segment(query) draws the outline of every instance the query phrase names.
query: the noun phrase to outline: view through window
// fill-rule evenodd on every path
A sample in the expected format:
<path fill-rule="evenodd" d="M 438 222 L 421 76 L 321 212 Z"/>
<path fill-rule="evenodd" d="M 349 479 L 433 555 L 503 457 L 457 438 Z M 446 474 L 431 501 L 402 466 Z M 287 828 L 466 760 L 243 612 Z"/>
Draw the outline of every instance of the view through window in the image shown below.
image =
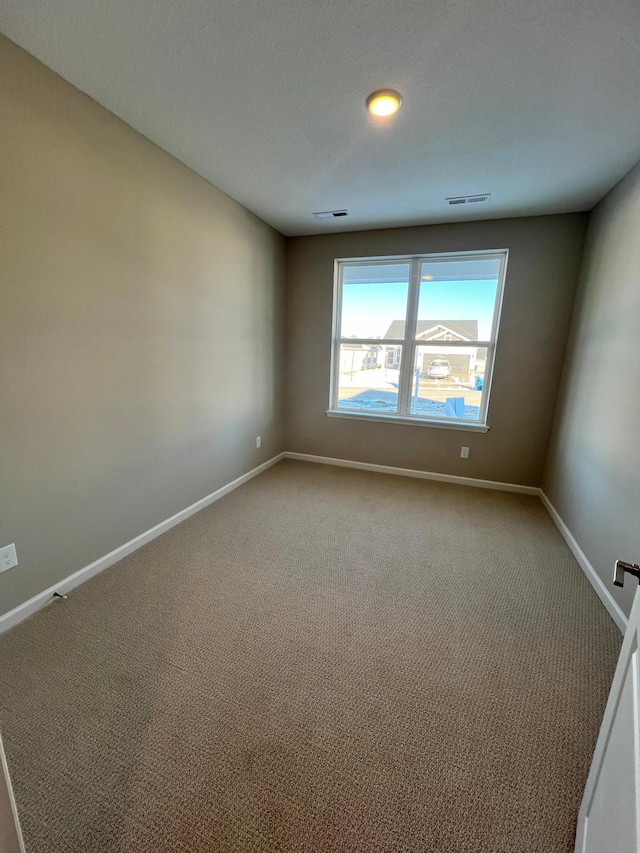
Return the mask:
<path fill-rule="evenodd" d="M 485 425 L 507 255 L 506 250 L 488 252 L 422 256 L 409 258 L 344 260 L 336 262 L 335 315 L 330 412 L 355 415 L 391 417 L 416 420 Z"/>

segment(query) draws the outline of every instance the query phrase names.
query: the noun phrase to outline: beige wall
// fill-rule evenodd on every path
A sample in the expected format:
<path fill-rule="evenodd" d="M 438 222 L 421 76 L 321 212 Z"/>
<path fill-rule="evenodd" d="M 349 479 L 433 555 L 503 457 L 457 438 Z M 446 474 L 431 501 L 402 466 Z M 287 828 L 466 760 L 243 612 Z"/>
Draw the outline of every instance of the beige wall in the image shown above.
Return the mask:
<path fill-rule="evenodd" d="M 0 37 L 0 232 L 2 236 L 0 306 L 0 545 L 16 542 L 20 566 L 0 575 L 0 615 L 281 451 L 284 308 L 284 238 L 240 206 L 5 39 Z M 255 435 L 262 434 L 262 450 L 255 450 Z"/>
<path fill-rule="evenodd" d="M 629 613 L 637 582 L 628 576 L 623 590 L 612 586 L 612 571 L 615 558 L 640 563 L 640 163 L 595 209 L 590 218 L 583 268 L 579 285 L 558 406 L 544 479 L 545 491 L 590 561 L 625 612 Z"/>
<path fill-rule="evenodd" d="M 288 241 L 288 300 L 287 450 L 535 486 L 540 482 L 554 408 L 586 224 L 586 214 L 564 215 L 397 229 L 297 238 Z M 486 434 L 423 427 L 328 418 L 333 276 L 334 258 L 508 248 L 510 253 L 488 421 L 491 430 Z M 460 446 L 470 446 L 470 459 L 460 459 Z"/>

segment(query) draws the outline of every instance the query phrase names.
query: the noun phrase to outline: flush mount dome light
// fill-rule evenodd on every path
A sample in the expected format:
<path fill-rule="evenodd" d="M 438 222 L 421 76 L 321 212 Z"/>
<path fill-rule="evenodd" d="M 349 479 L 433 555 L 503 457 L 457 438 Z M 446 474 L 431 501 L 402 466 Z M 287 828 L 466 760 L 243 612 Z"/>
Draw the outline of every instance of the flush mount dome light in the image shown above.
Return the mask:
<path fill-rule="evenodd" d="M 389 89 L 375 91 L 367 98 L 366 103 L 367 108 L 373 115 L 384 117 L 392 115 L 396 113 L 402 104 L 402 97 L 397 91 Z"/>

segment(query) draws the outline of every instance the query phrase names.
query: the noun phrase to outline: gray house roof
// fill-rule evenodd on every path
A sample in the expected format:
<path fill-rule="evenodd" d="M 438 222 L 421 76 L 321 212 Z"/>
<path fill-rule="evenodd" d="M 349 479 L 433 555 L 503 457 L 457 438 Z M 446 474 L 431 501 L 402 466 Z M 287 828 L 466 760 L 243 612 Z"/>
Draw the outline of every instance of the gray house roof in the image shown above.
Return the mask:
<path fill-rule="evenodd" d="M 470 340 L 477 340 L 478 330 L 478 325 L 477 320 L 418 320 L 416 330 L 418 336 L 422 333 L 439 326 L 445 327 L 458 337 Z M 385 339 L 402 339 L 404 336 L 404 330 L 405 322 L 402 320 L 393 320 L 384 336 Z"/>

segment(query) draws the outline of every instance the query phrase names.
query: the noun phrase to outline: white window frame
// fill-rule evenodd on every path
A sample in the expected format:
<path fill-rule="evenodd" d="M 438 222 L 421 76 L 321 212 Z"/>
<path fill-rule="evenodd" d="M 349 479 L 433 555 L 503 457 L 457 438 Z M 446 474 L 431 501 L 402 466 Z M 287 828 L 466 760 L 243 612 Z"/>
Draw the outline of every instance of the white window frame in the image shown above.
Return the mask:
<path fill-rule="evenodd" d="M 329 408 L 326 413 L 330 417 L 375 421 L 484 432 L 488 431 L 487 417 L 490 398 L 508 258 L 508 249 L 476 251 L 336 259 L 334 263 L 334 283 L 331 373 Z M 444 358 L 448 348 L 472 347 L 486 349 L 487 353 L 479 419 L 475 421 L 452 418 L 428 418 L 410 413 L 412 384 L 416 347 L 424 346 L 428 342 L 418 340 L 416 336 L 421 263 L 431 260 L 484 260 L 492 258 L 500 261 L 490 340 L 456 341 L 428 341 L 429 346 L 442 349 Z M 342 312 L 343 272 L 346 267 L 382 265 L 408 262 L 410 266 L 405 332 L 404 339 L 360 338 L 344 338 L 339 335 Z M 354 343 L 370 345 L 402 346 L 402 365 L 399 384 L 397 413 L 370 413 L 338 406 L 340 351 L 341 345 Z"/>

